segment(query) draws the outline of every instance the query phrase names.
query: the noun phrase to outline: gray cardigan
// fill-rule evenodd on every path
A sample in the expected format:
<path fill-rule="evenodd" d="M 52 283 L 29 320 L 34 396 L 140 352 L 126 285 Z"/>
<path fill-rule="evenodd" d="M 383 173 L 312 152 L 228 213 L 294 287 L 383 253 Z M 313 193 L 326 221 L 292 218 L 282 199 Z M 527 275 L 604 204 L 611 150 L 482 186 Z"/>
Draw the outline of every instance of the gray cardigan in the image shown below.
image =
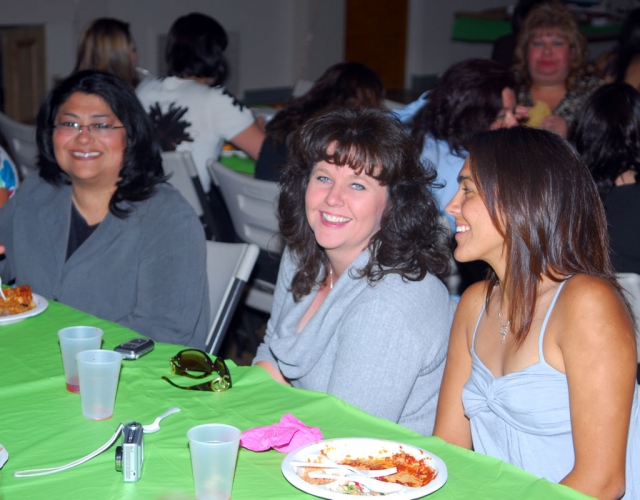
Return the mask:
<path fill-rule="evenodd" d="M 369 252 L 363 252 L 343 274 L 300 334 L 296 333 L 299 322 L 315 297 L 314 291 L 296 304 L 289 289 L 296 268 L 287 250 L 281 263 L 271 316 L 264 341 L 259 347 L 254 362 L 265 360 L 275 365 L 294 387 L 331 393 L 373 415 L 391 420 L 425 435 L 431 435 L 433 431 L 437 401 L 445 363 L 449 333 L 454 312 L 454 306 L 444 285 L 435 277 L 429 274 L 420 282 L 403 281 L 398 274 L 390 274 L 372 286 L 364 279 L 354 279 L 352 271 L 363 267 L 369 259 Z"/>
<path fill-rule="evenodd" d="M 4 282 L 15 278 L 17 285 L 29 284 L 34 292 L 107 320 L 114 321 L 158 341 L 203 347 L 209 324 L 208 290 L 205 271 L 205 240 L 202 227 L 193 210 L 178 192 L 167 184 L 158 185 L 155 194 L 147 200 L 128 205 L 133 209 L 127 218 L 121 220 L 109 213 L 87 240 L 65 262 L 70 225 L 71 205 L 71 185 L 53 186 L 35 174 L 27 178 L 9 201 L 0 211 L 0 243 L 6 247 L 5 259 L 0 262 L 0 271 Z"/>

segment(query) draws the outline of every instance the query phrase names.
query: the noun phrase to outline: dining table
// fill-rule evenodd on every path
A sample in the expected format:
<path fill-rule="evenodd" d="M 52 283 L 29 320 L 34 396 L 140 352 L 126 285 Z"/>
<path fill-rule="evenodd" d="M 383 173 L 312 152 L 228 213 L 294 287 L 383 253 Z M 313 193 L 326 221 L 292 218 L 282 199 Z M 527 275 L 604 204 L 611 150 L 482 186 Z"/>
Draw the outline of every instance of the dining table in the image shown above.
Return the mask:
<path fill-rule="evenodd" d="M 195 499 L 195 494 L 187 436 L 187 431 L 194 426 L 207 423 L 230 424 L 242 430 L 278 423 L 283 415 L 291 414 L 308 426 L 319 428 L 324 438 L 366 437 L 392 440 L 422 448 L 443 459 L 448 471 L 448 479 L 442 488 L 427 497 L 434 500 L 515 498 L 520 499 L 579 499 L 587 497 L 565 486 L 551 483 L 497 459 L 449 444 L 436 437 L 426 437 L 397 424 L 368 414 L 329 394 L 290 387 L 276 382 L 260 367 L 238 366 L 228 361 L 233 387 L 221 393 L 178 389 L 161 379 L 165 375 L 180 385 L 191 385 L 194 380 L 172 374 L 169 360 L 185 346 L 157 342 L 153 351 L 136 360 L 123 360 L 113 416 L 107 420 L 95 421 L 82 417 L 80 395 L 66 390 L 57 331 L 64 327 L 81 325 L 94 326 L 104 330 L 102 349 L 112 349 L 125 341 L 140 335 L 118 324 L 100 319 L 51 300 L 47 309 L 38 315 L 13 324 L 0 326 L 0 442 L 10 455 L 0 472 L 0 496 L 1 500 L 58 499 L 111 499 L 115 500 L 174 499 Z M 171 407 L 179 407 L 181 411 L 166 418 L 157 433 L 144 435 L 144 460 L 141 477 L 137 482 L 124 482 L 122 473 L 115 470 L 115 445 L 85 463 L 58 473 L 36 477 L 14 477 L 14 471 L 61 466 L 89 454 L 107 442 L 120 423 L 132 421 L 148 424 Z M 290 484 L 281 473 L 282 462 L 286 455 L 274 450 L 255 452 L 241 447 L 238 457 L 232 495 L 232 499 L 294 499 L 315 498 Z M 394 375 L 371 372 L 371 384 L 374 391 L 376 378 Z"/>

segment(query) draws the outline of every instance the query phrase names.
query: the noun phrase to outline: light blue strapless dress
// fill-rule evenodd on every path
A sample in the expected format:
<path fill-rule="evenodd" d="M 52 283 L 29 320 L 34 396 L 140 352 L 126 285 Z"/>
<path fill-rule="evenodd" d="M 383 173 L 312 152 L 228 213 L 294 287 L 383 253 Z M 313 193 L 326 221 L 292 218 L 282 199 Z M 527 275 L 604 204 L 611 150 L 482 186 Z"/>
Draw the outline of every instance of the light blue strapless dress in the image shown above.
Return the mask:
<path fill-rule="evenodd" d="M 470 378 L 464 386 L 462 397 L 465 413 L 470 420 L 473 444 L 475 451 L 498 458 L 553 482 L 560 482 L 572 469 L 575 461 L 571 426 L 568 385 L 566 375 L 547 364 L 543 354 L 543 341 L 548 320 L 564 282 L 557 289 L 544 319 L 539 338 L 539 362 L 520 371 L 496 378 L 475 354 L 475 339 L 478 326 L 485 308 L 480 313 L 473 336 L 471 353 L 472 357 L 472 370 Z M 635 499 L 640 493 L 640 416 L 638 404 L 638 387 L 636 386 L 633 401 L 626 460 L 626 490 L 625 499 Z"/>

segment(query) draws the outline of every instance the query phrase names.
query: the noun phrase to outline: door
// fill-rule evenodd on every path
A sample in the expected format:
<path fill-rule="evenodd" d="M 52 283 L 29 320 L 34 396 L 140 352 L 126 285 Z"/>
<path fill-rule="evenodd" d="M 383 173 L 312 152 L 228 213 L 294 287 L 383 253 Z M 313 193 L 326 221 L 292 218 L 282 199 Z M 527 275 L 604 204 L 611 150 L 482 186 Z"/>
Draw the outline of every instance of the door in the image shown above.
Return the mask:
<path fill-rule="evenodd" d="M 30 26 L 26 27 L 15 27 L 2 29 L 2 82 L 4 93 L 4 113 L 11 118 L 22 123 L 35 124 L 39 107 L 45 93 L 45 78 L 46 73 L 45 60 L 45 35 L 44 26 Z"/>
<path fill-rule="evenodd" d="M 377 73 L 387 90 L 404 89 L 408 4 L 407 0 L 346 0 L 346 10 L 345 60 L 349 62 L 359 62 L 366 65 Z"/>

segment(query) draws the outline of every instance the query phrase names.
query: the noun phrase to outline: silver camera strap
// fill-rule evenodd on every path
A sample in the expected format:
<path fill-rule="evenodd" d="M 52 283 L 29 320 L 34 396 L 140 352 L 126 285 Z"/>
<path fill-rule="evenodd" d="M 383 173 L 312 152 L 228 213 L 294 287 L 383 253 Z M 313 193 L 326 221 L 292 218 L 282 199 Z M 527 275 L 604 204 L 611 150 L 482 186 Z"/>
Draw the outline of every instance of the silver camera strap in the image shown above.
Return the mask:
<path fill-rule="evenodd" d="M 30 470 L 16 471 L 13 473 L 14 477 L 31 477 L 51 474 L 66 470 L 81 464 L 93 458 L 111 447 L 121 434 L 124 425 L 121 423 L 111 438 L 102 446 L 93 452 L 75 461 L 65 465 L 51 468 L 34 469 Z"/>

